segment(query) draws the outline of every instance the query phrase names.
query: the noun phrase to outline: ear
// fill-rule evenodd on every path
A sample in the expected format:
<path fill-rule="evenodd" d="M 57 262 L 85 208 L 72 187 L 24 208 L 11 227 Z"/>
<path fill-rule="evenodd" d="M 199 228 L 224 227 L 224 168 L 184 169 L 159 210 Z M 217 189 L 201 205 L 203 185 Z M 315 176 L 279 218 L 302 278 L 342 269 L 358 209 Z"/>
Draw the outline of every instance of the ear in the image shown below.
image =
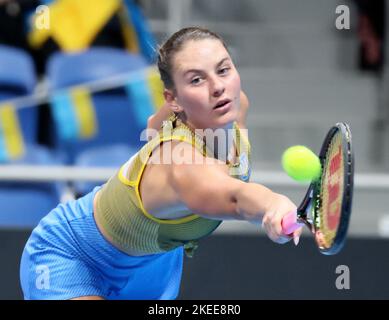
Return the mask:
<path fill-rule="evenodd" d="M 163 95 L 164 93 L 164 97 L 168 105 L 172 112 L 178 113 L 183 111 L 183 109 L 177 102 L 177 100 L 173 90 L 167 89 L 165 89 Z"/>

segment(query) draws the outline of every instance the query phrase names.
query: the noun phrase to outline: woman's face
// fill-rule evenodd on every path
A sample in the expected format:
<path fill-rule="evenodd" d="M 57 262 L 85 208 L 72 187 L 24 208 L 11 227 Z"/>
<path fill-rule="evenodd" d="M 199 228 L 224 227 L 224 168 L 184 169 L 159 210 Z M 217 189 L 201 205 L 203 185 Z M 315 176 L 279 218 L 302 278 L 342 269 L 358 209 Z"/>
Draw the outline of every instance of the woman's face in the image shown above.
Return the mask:
<path fill-rule="evenodd" d="M 190 40 L 184 46 L 173 58 L 173 79 L 175 86 L 175 90 L 171 91 L 170 100 L 173 111 L 184 111 L 186 116 L 186 120 L 192 127 L 202 129 L 211 128 L 213 129 L 220 128 L 236 120 L 238 116 L 240 105 L 240 77 L 227 51 L 220 40 L 212 39 L 204 39 L 202 40 Z"/>

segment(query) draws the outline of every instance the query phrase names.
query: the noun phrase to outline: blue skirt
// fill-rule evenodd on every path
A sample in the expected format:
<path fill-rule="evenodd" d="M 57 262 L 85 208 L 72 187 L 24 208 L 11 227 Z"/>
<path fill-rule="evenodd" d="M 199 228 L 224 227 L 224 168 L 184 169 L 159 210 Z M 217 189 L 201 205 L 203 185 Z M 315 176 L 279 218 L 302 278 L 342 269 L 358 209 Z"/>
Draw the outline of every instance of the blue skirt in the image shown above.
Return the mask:
<path fill-rule="evenodd" d="M 79 199 L 59 205 L 40 221 L 39 225 L 34 229 L 24 249 L 21 260 L 20 273 L 21 285 L 25 299 L 68 299 L 84 296 L 100 296 L 107 299 L 160 299 L 167 300 L 176 298 L 179 292 L 182 273 L 183 259 L 183 247 L 165 253 L 142 256 L 129 256 L 112 245 L 103 237 L 96 225 L 93 214 L 93 203 L 94 195 L 102 187 L 96 187 L 92 192 Z"/>

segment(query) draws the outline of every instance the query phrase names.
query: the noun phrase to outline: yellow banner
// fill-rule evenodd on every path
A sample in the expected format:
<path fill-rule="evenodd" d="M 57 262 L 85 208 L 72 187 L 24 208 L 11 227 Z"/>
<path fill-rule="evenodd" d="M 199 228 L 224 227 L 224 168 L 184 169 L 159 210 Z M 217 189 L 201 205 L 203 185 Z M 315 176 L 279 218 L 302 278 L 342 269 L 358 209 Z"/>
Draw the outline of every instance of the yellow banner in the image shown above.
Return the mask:
<path fill-rule="evenodd" d="M 0 123 L 2 131 L 5 148 L 5 150 L 10 159 L 15 159 L 20 157 L 24 154 L 25 150 L 24 141 L 19 122 L 19 120 L 14 107 L 12 104 L 4 104 L 0 106 Z"/>
<path fill-rule="evenodd" d="M 74 109 L 77 119 L 79 127 L 79 136 L 86 139 L 91 138 L 95 136 L 97 132 L 97 124 L 95 111 L 90 92 L 85 88 L 79 87 L 72 90 L 70 94 L 74 105 Z"/>
<path fill-rule="evenodd" d="M 154 107 L 157 111 L 158 110 L 162 107 L 165 102 L 164 96 L 163 95 L 164 87 L 163 83 L 160 78 L 159 72 L 155 70 L 150 70 L 147 75 L 147 80 L 151 95 L 153 100 Z"/>
<path fill-rule="evenodd" d="M 116 13 L 122 1 L 118 0 L 57 0 L 48 6 L 49 24 L 47 29 L 38 27 L 39 23 L 40 15 L 36 13 L 32 31 L 28 36 L 31 46 L 38 47 L 44 43 L 50 35 L 64 52 L 69 52 L 79 51 L 88 48 L 96 36 L 106 24 L 112 16 Z"/>

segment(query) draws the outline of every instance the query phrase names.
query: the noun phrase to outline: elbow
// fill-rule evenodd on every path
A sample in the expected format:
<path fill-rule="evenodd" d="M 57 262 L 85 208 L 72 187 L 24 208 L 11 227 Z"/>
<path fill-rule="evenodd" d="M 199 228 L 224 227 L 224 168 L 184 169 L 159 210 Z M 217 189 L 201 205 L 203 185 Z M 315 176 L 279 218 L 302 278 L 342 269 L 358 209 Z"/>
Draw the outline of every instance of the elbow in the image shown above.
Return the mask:
<path fill-rule="evenodd" d="M 148 117 L 147 122 L 147 129 L 149 129 L 154 128 L 153 123 L 154 125 L 154 121 L 153 121 L 155 117 L 156 116 L 152 115 Z"/>
<path fill-rule="evenodd" d="M 233 219 L 237 220 L 241 219 L 237 208 L 237 204 L 234 200 L 224 196 L 218 197 L 212 197 L 210 192 L 204 192 L 203 194 L 186 202 L 186 204 L 189 210 L 194 213 L 201 216 L 212 219 L 229 220 Z"/>
<path fill-rule="evenodd" d="M 247 96 L 242 90 L 241 93 L 240 100 L 241 108 L 245 111 L 247 111 L 249 107 L 249 101 Z"/>
<path fill-rule="evenodd" d="M 158 136 L 158 131 L 153 125 L 153 116 L 150 116 L 147 121 L 147 126 L 146 131 L 147 141 L 149 141 L 153 139 Z"/>
<path fill-rule="evenodd" d="M 178 198 L 190 211 L 196 214 L 213 219 L 237 219 L 237 200 L 236 195 L 238 190 L 241 186 L 242 182 L 229 176 L 224 168 L 210 167 L 203 168 L 194 166 L 178 165 L 173 165 L 170 175 L 170 180 Z"/>
<path fill-rule="evenodd" d="M 188 196 L 184 198 L 185 203 L 189 210 L 196 214 L 209 218 L 227 220 L 236 219 L 241 220 L 237 204 L 237 200 L 228 188 L 213 188 L 204 184 L 197 188 Z"/>

